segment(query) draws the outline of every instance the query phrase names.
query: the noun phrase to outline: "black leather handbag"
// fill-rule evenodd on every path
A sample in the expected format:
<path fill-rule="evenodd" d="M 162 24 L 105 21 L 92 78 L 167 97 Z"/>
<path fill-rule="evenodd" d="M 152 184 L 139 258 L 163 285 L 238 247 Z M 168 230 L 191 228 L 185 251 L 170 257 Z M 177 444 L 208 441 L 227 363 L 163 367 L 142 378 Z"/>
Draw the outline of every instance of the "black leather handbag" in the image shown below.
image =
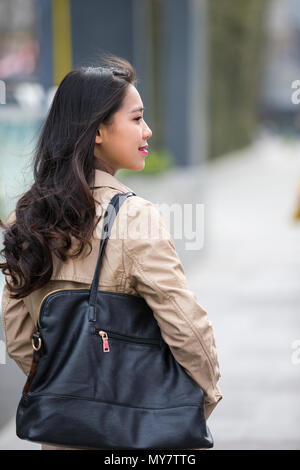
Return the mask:
<path fill-rule="evenodd" d="M 205 420 L 203 391 L 175 359 L 163 338 L 152 311 L 144 299 L 138 296 L 98 290 L 101 261 L 115 216 L 125 199 L 137 194 L 131 192 L 114 195 L 105 214 L 108 221 L 103 227 L 98 259 L 92 283 L 90 289 L 62 289 L 50 292 L 42 301 L 36 331 L 32 336 L 33 352 L 32 367 L 23 390 L 16 414 L 16 431 L 19 438 L 35 442 L 90 449 L 193 449 L 214 447 L 213 439 Z"/>

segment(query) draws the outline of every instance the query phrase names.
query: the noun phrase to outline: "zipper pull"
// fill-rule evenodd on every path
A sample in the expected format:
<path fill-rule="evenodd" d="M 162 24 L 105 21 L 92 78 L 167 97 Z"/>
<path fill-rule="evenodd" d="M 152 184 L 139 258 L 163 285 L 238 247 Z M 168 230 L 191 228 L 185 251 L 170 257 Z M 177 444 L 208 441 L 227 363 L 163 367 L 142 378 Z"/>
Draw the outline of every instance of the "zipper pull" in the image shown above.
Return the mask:
<path fill-rule="evenodd" d="M 103 352 L 110 352 L 110 350 L 108 340 L 108 336 L 106 332 L 104 331 L 99 331 L 99 335 L 102 337 L 103 347 Z"/>

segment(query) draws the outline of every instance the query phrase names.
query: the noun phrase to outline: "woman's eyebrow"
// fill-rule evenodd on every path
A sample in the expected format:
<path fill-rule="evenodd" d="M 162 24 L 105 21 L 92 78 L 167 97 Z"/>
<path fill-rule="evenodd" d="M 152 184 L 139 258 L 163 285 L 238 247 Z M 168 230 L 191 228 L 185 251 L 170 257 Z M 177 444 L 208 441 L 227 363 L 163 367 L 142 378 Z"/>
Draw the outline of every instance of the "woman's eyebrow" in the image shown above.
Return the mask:
<path fill-rule="evenodd" d="M 145 110 L 145 108 L 143 107 L 137 107 L 139 108 L 135 108 L 129 113 L 132 113 Z"/>

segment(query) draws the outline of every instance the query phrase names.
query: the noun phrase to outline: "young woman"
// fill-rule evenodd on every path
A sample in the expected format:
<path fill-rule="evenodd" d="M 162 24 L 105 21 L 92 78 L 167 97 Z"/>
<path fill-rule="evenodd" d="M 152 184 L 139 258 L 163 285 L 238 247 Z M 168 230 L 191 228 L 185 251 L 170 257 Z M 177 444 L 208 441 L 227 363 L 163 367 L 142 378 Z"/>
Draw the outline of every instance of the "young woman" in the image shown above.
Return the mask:
<path fill-rule="evenodd" d="M 116 180 L 115 173 L 122 168 L 138 171 L 143 170 L 148 153 L 145 149 L 152 134 L 143 117 L 143 103 L 136 86 L 135 72 L 129 61 L 113 56 L 106 56 L 101 67 L 80 68 L 67 74 L 58 88 L 46 120 L 37 146 L 34 163 L 34 184 L 18 201 L 14 212 L 6 224 L 0 223 L 4 230 L 4 247 L 1 253 L 5 260 L 0 266 L 7 279 L 2 298 L 2 319 L 6 340 L 7 353 L 28 376 L 31 367 L 32 355 L 31 335 L 34 331 L 40 304 L 45 295 L 56 289 L 90 288 L 99 251 L 99 240 L 106 207 L 115 193 L 125 193 L 133 190 Z M 198 303 L 195 294 L 189 290 L 183 268 L 171 237 L 158 211 L 151 202 L 136 195 L 125 200 L 115 222 L 104 254 L 98 290 L 131 294 L 143 297 L 153 311 L 163 337 L 177 361 L 203 390 L 205 395 L 206 420 L 223 396 L 217 384 L 220 374 L 213 329 L 206 312 Z M 144 225 L 145 220 L 150 221 L 151 233 L 160 234 L 160 237 L 146 237 L 116 236 L 117 226 L 120 233 Z M 60 449 L 63 447 L 43 445 L 41 449 Z"/>

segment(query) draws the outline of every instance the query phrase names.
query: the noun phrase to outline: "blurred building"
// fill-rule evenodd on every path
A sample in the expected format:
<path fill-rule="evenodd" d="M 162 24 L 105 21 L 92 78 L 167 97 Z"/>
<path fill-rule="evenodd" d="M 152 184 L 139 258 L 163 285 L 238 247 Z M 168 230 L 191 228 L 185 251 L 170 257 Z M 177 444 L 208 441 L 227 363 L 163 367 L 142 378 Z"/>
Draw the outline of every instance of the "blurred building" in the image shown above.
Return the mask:
<path fill-rule="evenodd" d="M 145 116 L 153 132 L 151 143 L 153 147 L 169 149 L 177 165 L 198 165 L 205 160 L 207 152 L 206 131 L 206 74 L 207 70 L 206 55 L 206 0 L 110 0 L 26 0 L 2 0 L 0 4 L 0 78 L 7 83 L 7 106 L 24 101 L 37 108 L 38 104 L 45 104 L 53 86 L 57 86 L 63 77 L 70 69 L 78 66 L 97 65 L 103 51 L 127 58 L 137 70 L 138 88 L 146 107 Z M 24 87 L 24 83 L 39 84 L 37 88 Z"/>
<path fill-rule="evenodd" d="M 260 113 L 263 123 L 267 126 L 278 131 L 288 133 L 300 133 L 300 104 L 295 104 L 292 99 L 292 95 L 295 90 L 291 87 L 293 82 L 300 79 L 300 58 L 299 54 L 300 44 L 300 17 L 299 0 L 269 0 L 268 9 L 265 21 L 266 34 L 265 59 L 262 83 L 260 103 Z"/>

